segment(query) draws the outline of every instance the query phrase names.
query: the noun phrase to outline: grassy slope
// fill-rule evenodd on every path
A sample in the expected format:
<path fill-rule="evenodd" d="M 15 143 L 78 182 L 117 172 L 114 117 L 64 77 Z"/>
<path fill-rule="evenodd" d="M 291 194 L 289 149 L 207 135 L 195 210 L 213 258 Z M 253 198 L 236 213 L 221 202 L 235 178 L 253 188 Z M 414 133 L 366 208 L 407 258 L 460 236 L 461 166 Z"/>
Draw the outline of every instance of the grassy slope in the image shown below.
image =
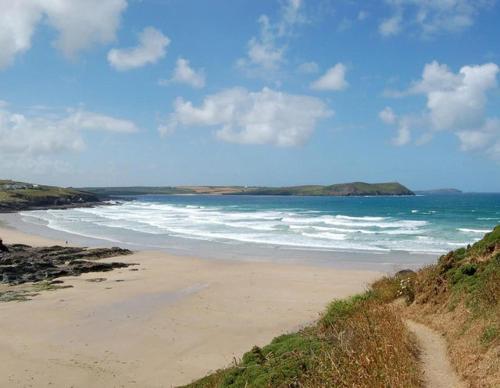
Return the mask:
<path fill-rule="evenodd" d="M 500 347 L 500 225 L 471 247 L 462 248 L 441 257 L 436 265 L 427 267 L 416 273 L 405 273 L 390 277 L 385 277 L 374 283 L 366 293 L 345 300 L 333 301 L 317 323 L 299 332 L 280 336 L 262 348 L 255 347 L 236 364 L 209 375 L 187 386 L 191 388 L 228 387 L 302 387 L 334 386 L 345 387 L 416 387 L 421 385 L 421 374 L 418 361 L 418 350 L 402 321 L 406 317 L 423 321 L 446 335 L 455 367 L 474 387 L 493 387 L 500 379 L 499 361 Z M 404 299 L 406 303 L 392 303 L 397 299 Z"/>
<path fill-rule="evenodd" d="M 135 186 L 133 187 L 94 187 L 84 188 L 83 190 L 100 195 L 108 196 L 113 195 L 117 196 L 124 195 L 134 195 L 155 194 L 159 195 L 188 194 L 231 194 L 235 192 L 239 193 L 246 189 L 242 187 L 234 186 L 164 186 L 155 187 Z"/>
<path fill-rule="evenodd" d="M 500 224 L 480 241 L 469 247 L 459 249 L 441 257 L 437 264 L 419 271 L 414 281 L 415 301 L 406 312 L 411 318 L 427 324 L 444 334 L 448 342 L 450 355 L 457 370 L 473 387 L 497 387 L 500 377 Z"/>
<path fill-rule="evenodd" d="M 5 190 L 0 187 L 0 209 L 19 208 L 26 208 L 36 206 L 63 205 L 66 204 L 84 202 L 92 202 L 97 201 L 97 197 L 93 194 L 74 189 L 40 185 L 37 187 L 22 189 L 11 189 Z M 0 186 L 6 184 L 19 183 L 12 181 L 0 180 Z"/>
<path fill-rule="evenodd" d="M 416 363 L 417 354 L 416 347 L 406 330 L 402 321 L 390 306 L 379 303 L 375 292 L 369 292 L 349 299 L 333 302 L 327 309 L 317 324 L 299 332 L 280 336 L 262 348 L 256 347 L 244 355 L 240 362 L 228 368 L 216 372 L 189 385 L 190 388 L 221 387 L 316 387 L 322 386 L 369 387 L 416 387 L 420 385 L 420 372 Z"/>
<path fill-rule="evenodd" d="M 306 195 L 329 196 L 360 195 L 414 195 L 411 191 L 402 185 L 396 182 L 371 184 L 360 182 L 354 182 L 354 183 L 338 184 L 326 186 L 316 185 L 285 187 L 272 188 L 268 187 L 249 187 L 247 188 L 239 186 L 189 186 L 167 187 L 121 187 L 99 188 L 85 188 L 85 190 L 101 195 L 129 195 L 152 194 L 222 194 L 245 195 Z"/>

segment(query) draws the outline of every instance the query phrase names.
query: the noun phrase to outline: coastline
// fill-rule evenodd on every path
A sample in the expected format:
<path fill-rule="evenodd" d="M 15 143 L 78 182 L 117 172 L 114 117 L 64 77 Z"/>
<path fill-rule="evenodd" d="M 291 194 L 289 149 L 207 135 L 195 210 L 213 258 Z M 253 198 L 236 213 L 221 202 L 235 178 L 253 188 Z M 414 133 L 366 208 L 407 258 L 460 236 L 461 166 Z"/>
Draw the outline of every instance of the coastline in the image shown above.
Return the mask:
<path fill-rule="evenodd" d="M 224 260 L 172 255 L 165 252 L 137 251 L 132 256 L 120 257 L 120 261 L 140 263 L 136 271 L 120 269 L 103 274 L 85 274 L 79 277 L 60 278 L 73 287 L 41 293 L 28 302 L 0 304 L 0 342 L 4 351 L 0 352 L 0 385 L 19 386 L 30 384 L 60 386 L 171 386 L 185 383 L 230 363 L 254 345 L 263 345 L 276 336 L 293 330 L 315 319 L 329 302 L 364 290 L 366 285 L 380 276 L 380 272 L 341 269 L 307 264 Z M 0 235 L 6 243 L 21 243 L 40 246 L 66 243 L 0 226 Z M 105 277 L 104 281 L 87 281 Z"/>

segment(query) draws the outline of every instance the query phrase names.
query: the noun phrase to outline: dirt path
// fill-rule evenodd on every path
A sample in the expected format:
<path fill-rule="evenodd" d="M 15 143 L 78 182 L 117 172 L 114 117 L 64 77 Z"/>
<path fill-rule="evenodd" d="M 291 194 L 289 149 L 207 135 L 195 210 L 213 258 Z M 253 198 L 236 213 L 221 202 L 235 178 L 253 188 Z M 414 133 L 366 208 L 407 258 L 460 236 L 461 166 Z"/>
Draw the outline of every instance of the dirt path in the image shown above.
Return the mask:
<path fill-rule="evenodd" d="M 425 388 L 465 388 L 466 384 L 461 380 L 452 367 L 447 352 L 446 343 L 443 337 L 435 331 L 424 325 L 410 320 L 406 321 L 407 326 L 416 336 L 421 348 L 421 359 L 423 364 Z"/>

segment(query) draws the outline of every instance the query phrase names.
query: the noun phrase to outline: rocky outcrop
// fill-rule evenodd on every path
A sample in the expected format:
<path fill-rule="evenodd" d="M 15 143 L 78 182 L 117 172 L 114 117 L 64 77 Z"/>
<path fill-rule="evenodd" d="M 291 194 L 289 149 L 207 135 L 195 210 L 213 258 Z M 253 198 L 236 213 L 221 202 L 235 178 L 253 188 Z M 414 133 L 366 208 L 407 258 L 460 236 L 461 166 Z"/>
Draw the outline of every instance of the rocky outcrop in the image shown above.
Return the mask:
<path fill-rule="evenodd" d="M 26 245 L 17 244 L 13 245 L 6 245 L 6 250 L 0 251 L 0 282 L 12 285 L 20 284 L 28 282 L 36 282 L 54 279 L 63 276 L 77 276 L 83 273 L 109 271 L 114 269 L 127 267 L 134 264 L 118 262 L 107 262 L 97 261 L 99 259 L 131 254 L 131 250 L 114 247 L 112 248 L 104 248 L 92 249 L 73 247 L 52 246 L 50 247 L 33 247 Z"/>

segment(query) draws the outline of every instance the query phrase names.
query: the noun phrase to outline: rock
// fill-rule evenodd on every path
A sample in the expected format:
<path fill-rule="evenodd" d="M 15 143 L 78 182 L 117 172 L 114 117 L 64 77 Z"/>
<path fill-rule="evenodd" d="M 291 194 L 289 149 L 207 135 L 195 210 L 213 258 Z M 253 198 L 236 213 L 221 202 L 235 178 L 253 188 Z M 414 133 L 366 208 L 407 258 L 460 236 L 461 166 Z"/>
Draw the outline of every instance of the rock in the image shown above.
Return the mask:
<path fill-rule="evenodd" d="M 110 271 L 116 268 L 124 268 L 134 264 L 115 262 L 101 262 L 96 260 L 106 258 L 130 254 L 129 250 L 116 247 L 110 248 L 102 248 L 94 249 L 56 246 L 37 248 L 18 244 L 6 246 L 7 250 L 0 251 L 0 276 L 1 282 L 13 285 L 29 282 L 38 282 L 46 280 L 52 280 L 59 277 L 66 276 L 77 276 L 83 273 L 94 272 L 103 272 Z"/>
<path fill-rule="evenodd" d="M 415 274 L 416 272 L 410 269 L 404 269 L 399 271 L 394 275 L 397 277 L 407 277 Z"/>

